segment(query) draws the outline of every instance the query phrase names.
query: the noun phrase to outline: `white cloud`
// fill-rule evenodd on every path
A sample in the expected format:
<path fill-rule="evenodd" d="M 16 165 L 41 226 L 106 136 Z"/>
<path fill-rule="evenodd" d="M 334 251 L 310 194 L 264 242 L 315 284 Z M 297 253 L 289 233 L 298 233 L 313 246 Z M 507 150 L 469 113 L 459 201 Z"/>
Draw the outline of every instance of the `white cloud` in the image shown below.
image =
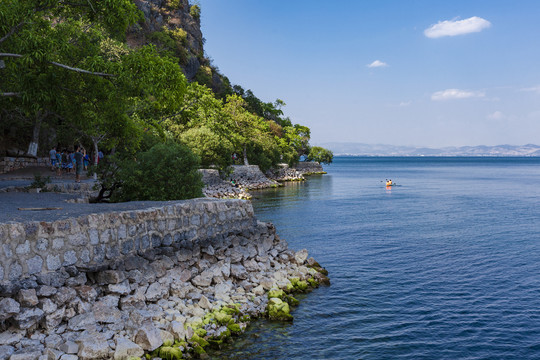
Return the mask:
<path fill-rule="evenodd" d="M 482 92 L 472 91 L 456 89 L 448 89 L 436 92 L 431 95 L 431 99 L 434 101 L 440 101 L 454 99 L 458 99 L 475 98 L 484 97 L 486 93 Z"/>
<path fill-rule="evenodd" d="M 532 92 L 540 93 L 540 85 L 538 85 L 533 87 L 521 89 L 521 91 Z"/>
<path fill-rule="evenodd" d="M 451 36 L 462 35 L 481 31 L 491 26 L 491 22 L 479 17 L 475 16 L 467 19 L 461 20 L 452 20 L 440 21 L 436 24 L 433 25 L 424 31 L 425 36 L 431 38 L 437 38 L 447 36 Z"/>
<path fill-rule="evenodd" d="M 406 107 L 410 105 L 411 105 L 412 102 L 410 101 L 403 101 L 401 102 L 400 102 L 399 106 L 402 107 Z"/>
<path fill-rule="evenodd" d="M 386 67 L 389 65 L 379 60 L 375 60 L 371 64 L 365 65 L 370 68 L 382 67 Z"/>
<path fill-rule="evenodd" d="M 502 120 L 506 118 L 506 115 L 500 111 L 496 111 L 486 117 L 490 120 Z"/>

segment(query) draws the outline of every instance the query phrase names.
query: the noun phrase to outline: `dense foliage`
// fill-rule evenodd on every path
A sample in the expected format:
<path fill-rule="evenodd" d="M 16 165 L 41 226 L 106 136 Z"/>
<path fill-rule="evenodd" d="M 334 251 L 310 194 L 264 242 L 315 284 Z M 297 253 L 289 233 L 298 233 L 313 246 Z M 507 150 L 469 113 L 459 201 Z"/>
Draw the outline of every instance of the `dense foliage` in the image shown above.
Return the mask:
<path fill-rule="evenodd" d="M 330 150 L 324 149 L 325 148 L 315 146 L 311 148 L 308 155 L 307 156 L 307 160 L 310 161 L 316 161 L 323 164 L 328 164 L 332 163 L 333 159 L 333 154 Z"/>
<path fill-rule="evenodd" d="M 200 163 L 199 158 L 195 155 L 184 145 L 176 143 L 156 144 L 149 150 L 138 154 L 136 159 L 124 161 L 118 173 L 118 180 L 121 184 L 118 190 L 112 195 L 112 201 L 154 200 L 179 200 L 202 196 L 202 186 L 201 175 L 198 170 Z"/>
<path fill-rule="evenodd" d="M 167 142 L 169 147 L 181 151 L 172 142 L 185 143 L 201 159 L 203 167 L 214 165 L 222 169 L 231 164 L 235 153 L 245 163 L 257 164 L 266 169 L 280 162 L 294 163 L 309 152 L 310 128 L 293 123 L 283 116 L 284 101 L 263 102 L 249 90 L 233 85 L 224 76 L 219 93 L 210 89 L 216 69 L 203 62 L 193 82 L 188 83 L 179 65 L 187 62 L 186 32 L 181 29 L 159 31 L 149 35 L 147 44 L 132 49 L 125 42 L 126 29 L 144 17 L 131 0 L 90 1 L 86 0 L 2 0 L 0 6 L 0 141 L 5 144 L 22 137 L 26 142 L 28 155 L 44 154 L 54 145 L 65 147 L 81 144 L 94 154 L 100 151 L 118 154 L 117 158 L 145 158 L 141 153 L 157 143 Z M 200 18 L 200 7 L 196 4 L 189 9 L 195 19 Z M 109 170 L 117 171 L 119 162 L 113 162 Z M 123 179 L 127 189 L 131 180 Z"/>

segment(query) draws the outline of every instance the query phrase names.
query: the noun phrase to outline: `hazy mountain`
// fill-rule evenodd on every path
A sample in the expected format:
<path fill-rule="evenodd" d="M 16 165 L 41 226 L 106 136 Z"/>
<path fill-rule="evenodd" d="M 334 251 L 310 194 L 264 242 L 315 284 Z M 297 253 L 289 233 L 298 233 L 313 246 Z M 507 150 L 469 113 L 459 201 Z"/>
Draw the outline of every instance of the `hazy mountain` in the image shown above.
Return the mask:
<path fill-rule="evenodd" d="M 473 146 L 453 147 L 435 148 L 404 146 L 400 146 L 377 144 L 349 143 L 339 143 L 322 143 L 320 145 L 333 151 L 334 155 L 384 156 L 540 156 L 540 146 L 532 144 L 520 145 Z"/>

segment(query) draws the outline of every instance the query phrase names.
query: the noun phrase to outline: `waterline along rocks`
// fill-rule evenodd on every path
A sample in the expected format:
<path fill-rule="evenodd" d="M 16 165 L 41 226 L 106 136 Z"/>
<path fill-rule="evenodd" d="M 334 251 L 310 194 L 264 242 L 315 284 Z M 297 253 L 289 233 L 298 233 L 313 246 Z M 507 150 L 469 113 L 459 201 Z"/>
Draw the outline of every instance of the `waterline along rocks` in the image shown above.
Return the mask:
<path fill-rule="evenodd" d="M 327 273 L 303 250 L 296 252 L 288 249 L 286 241 L 278 236 L 272 224 L 257 221 L 250 202 L 238 200 L 195 199 L 155 208 L 104 214 L 91 214 L 78 218 L 48 222 L 10 223 L 0 225 L 0 359 L 137 359 L 141 357 L 171 359 L 204 356 L 206 349 L 219 346 L 243 331 L 252 318 L 263 316 L 278 320 L 291 320 L 290 308 L 298 303 L 291 294 L 328 283 Z"/>

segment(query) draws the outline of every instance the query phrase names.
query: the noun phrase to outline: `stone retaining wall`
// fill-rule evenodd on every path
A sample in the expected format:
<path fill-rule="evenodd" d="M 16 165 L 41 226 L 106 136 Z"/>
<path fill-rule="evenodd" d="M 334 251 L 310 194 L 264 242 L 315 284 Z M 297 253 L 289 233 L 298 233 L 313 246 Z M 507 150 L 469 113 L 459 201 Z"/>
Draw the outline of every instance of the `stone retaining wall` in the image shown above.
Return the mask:
<path fill-rule="evenodd" d="M 192 241 L 196 238 L 200 240 L 212 239 L 226 235 L 232 231 L 241 231 L 253 226 L 254 218 L 251 203 L 237 200 L 219 201 L 207 199 L 198 199 L 180 202 L 161 208 L 153 208 L 135 211 L 104 214 L 92 214 L 80 218 L 50 222 L 9 223 L 0 225 L 0 284 L 7 284 L 24 278 L 58 270 L 63 267 L 72 266 L 82 269 L 90 269 L 103 267 L 119 258 L 164 246 Z"/>
<path fill-rule="evenodd" d="M 299 162 L 295 167 L 298 172 L 303 175 L 316 174 L 322 174 L 326 173 L 320 163 L 316 162 Z"/>
<path fill-rule="evenodd" d="M 276 181 L 268 179 L 261 171 L 258 165 L 231 165 L 233 171 L 229 177 L 229 180 L 233 180 L 239 185 L 247 189 L 259 189 L 273 187 L 280 185 Z"/>
<path fill-rule="evenodd" d="M 208 358 L 206 352 L 244 331 L 252 318 L 263 316 L 276 320 L 292 321 L 289 307 L 299 304 L 291 293 L 308 291 L 319 284 L 328 284 L 326 273 L 304 249 L 297 252 L 288 249 L 287 242 L 278 236 L 272 224 L 256 221 L 251 203 L 238 200 L 195 199 L 155 208 L 105 214 L 94 214 L 62 221 L 0 224 L 0 260 L 3 282 L 0 288 L 0 360 L 89 360 L 94 359 L 141 360 L 145 354 L 154 359 Z"/>
<path fill-rule="evenodd" d="M 0 174 L 32 166 L 41 166 L 45 167 L 50 166 L 49 158 L 40 158 L 14 157 L 4 157 L 0 159 Z"/>

